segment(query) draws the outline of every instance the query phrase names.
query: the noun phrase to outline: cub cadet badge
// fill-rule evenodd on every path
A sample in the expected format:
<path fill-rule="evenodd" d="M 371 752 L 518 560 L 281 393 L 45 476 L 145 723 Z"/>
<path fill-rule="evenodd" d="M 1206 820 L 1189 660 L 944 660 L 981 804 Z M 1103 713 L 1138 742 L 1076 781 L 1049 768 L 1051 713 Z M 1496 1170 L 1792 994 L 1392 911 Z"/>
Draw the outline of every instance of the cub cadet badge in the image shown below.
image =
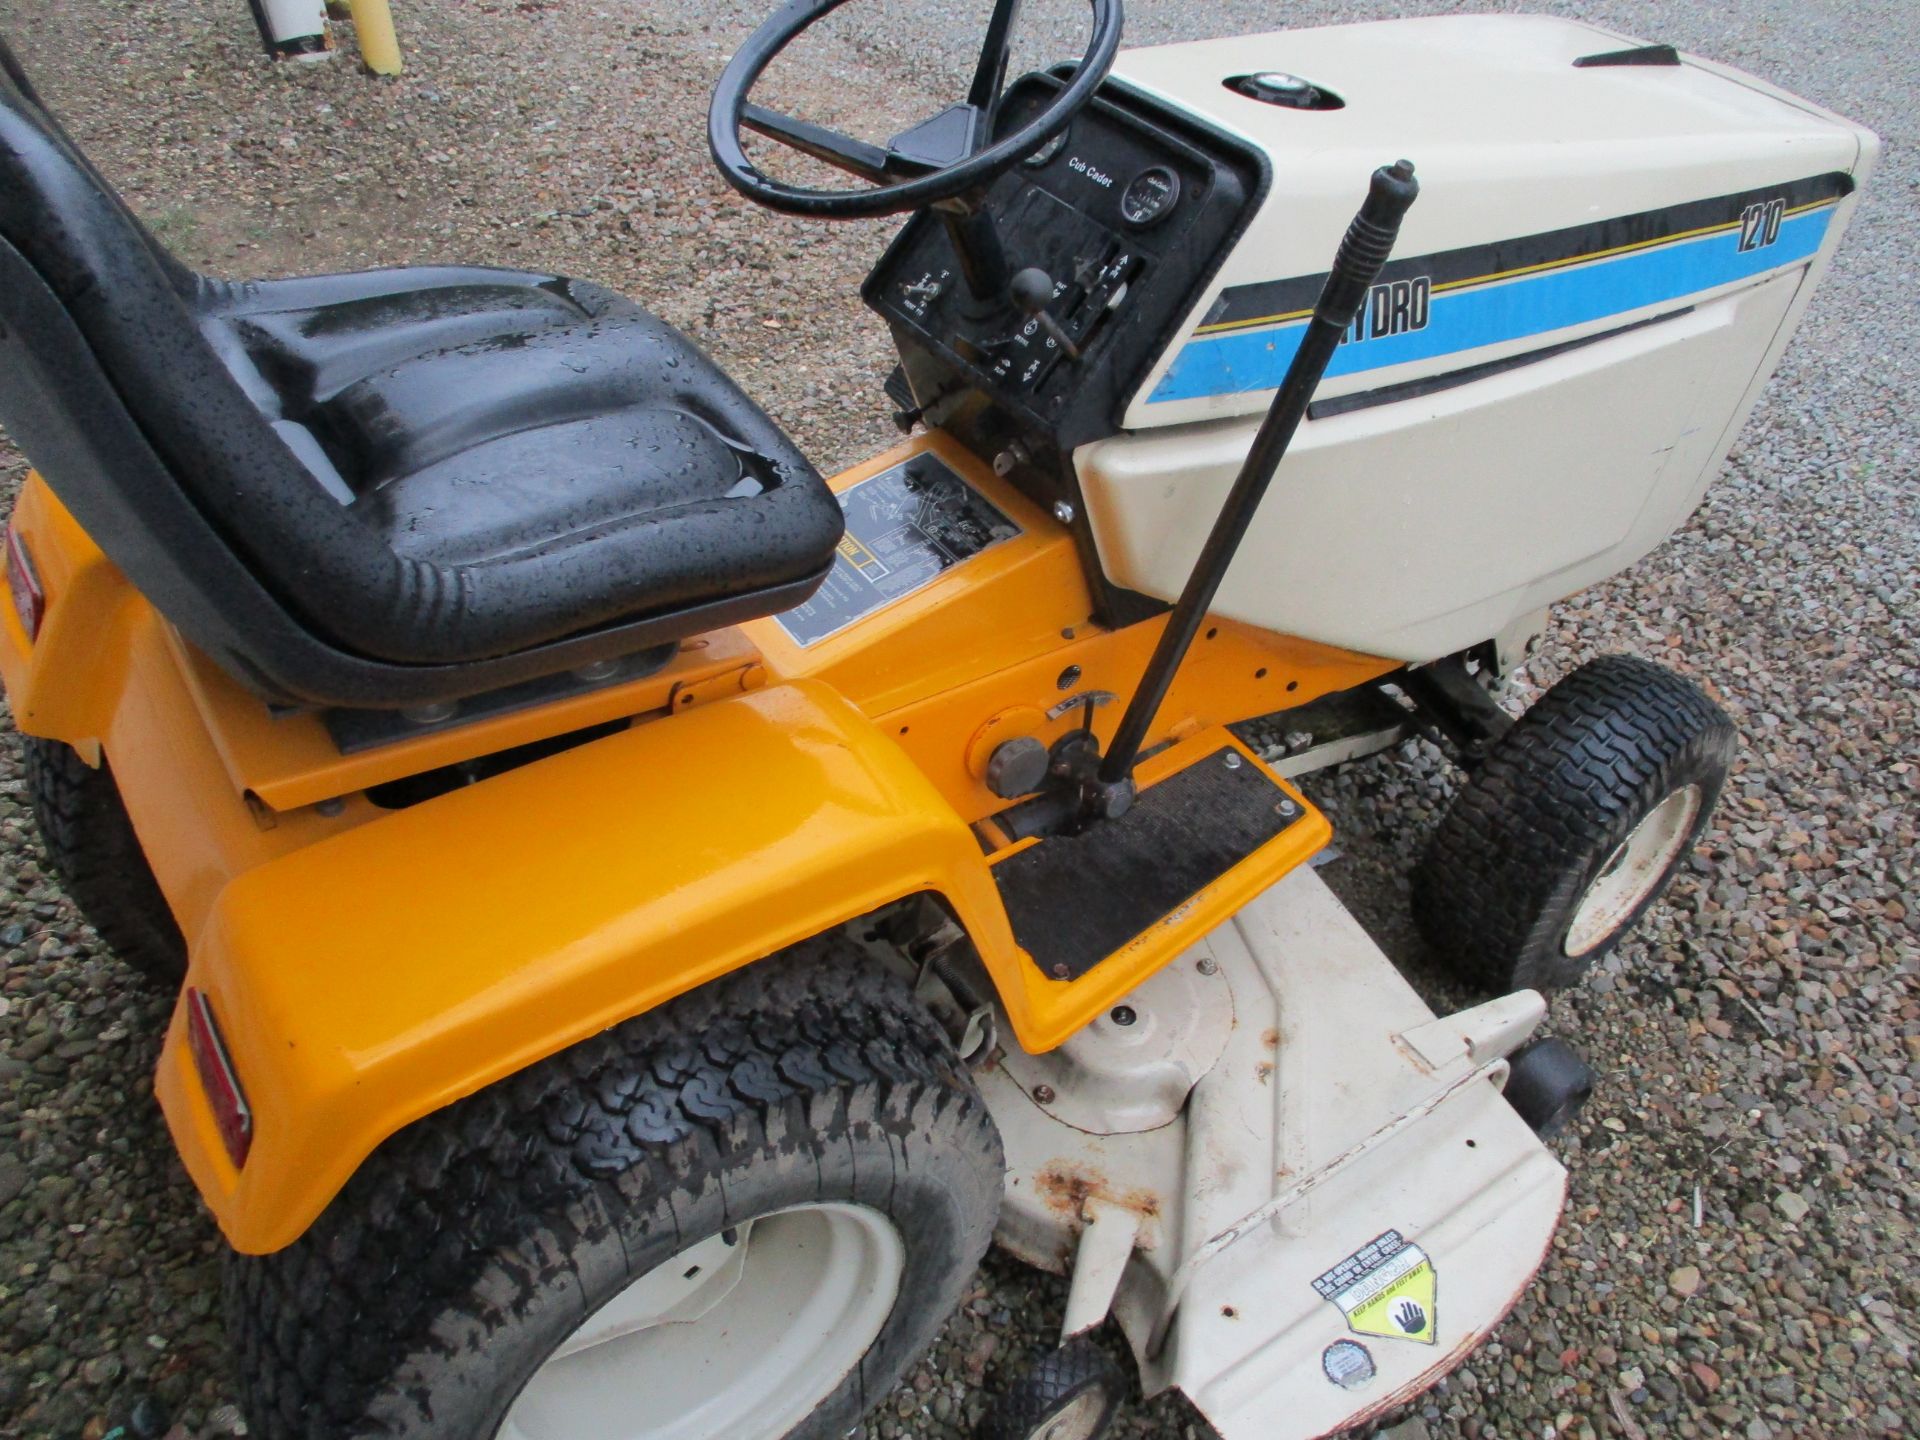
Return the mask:
<path fill-rule="evenodd" d="M 1391 1229 L 1313 1281 L 1317 1294 L 1340 1307 L 1354 1333 L 1384 1338 L 1407 1339 L 1431 1345 L 1437 1341 L 1437 1277 L 1430 1258 L 1419 1247 L 1406 1242 L 1399 1232 Z"/>

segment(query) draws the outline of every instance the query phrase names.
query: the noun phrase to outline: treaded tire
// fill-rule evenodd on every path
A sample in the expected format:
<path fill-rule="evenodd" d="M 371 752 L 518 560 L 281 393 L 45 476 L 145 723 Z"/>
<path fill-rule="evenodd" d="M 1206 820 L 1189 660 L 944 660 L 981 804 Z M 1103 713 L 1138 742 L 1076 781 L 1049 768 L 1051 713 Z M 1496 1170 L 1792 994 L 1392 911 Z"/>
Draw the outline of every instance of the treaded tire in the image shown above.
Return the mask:
<path fill-rule="evenodd" d="M 1108 1432 L 1127 1391 L 1126 1379 L 1111 1359 L 1086 1335 L 1079 1335 L 1042 1357 L 991 1404 L 976 1432 L 978 1440 L 1053 1440 L 1047 1429 L 1079 1401 L 1086 1409 L 1057 1440 L 1098 1440 Z"/>
<path fill-rule="evenodd" d="M 376 1150 L 299 1242 L 268 1257 L 229 1256 L 225 1285 L 230 1336 L 251 1433 L 273 1440 L 329 1440 L 350 1436 L 490 1438 L 533 1371 L 600 1305 L 689 1245 L 791 1205 L 838 1201 L 870 1206 L 891 1219 L 907 1251 L 897 1301 L 864 1359 L 791 1436 L 837 1440 L 895 1385 L 961 1300 L 994 1230 L 1005 1175 L 1001 1141 L 986 1107 L 943 1032 L 902 981 L 838 940 L 818 940 L 746 968 L 564 1051 L 407 1127 Z"/>
<path fill-rule="evenodd" d="M 91 768 L 67 743 L 23 736 L 24 774 L 38 829 L 49 858 L 68 895 L 104 941 L 129 965 L 168 990 L 177 990 L 185 975 L 187 957 L 185 941 L 135 834 L 107 764 Z"/>
<path fill-rule="evenodd" d="M 1705 828 L 1730 767 L 1737 737 L 1730 719 L 1693 684 L 1654 663 L 1611 654 L 1589 662 L 1552 687 L 1504 736 L 1469 779 L 1434 835 L 1412 878 L 1412 916 L 1427 940 L 1463 979 L 1495 990 L 1560 989 L 1576 983 L 1596 959 L 1611 950 L 1662 892 Z M 1664 799 L 1689 786 L 1699 786 L 1699 803 L 1683 842 L 1653 886 L 1598 943 L 1569 955 L 1567 938 L 1583 898 L 1628 836 Z"/>

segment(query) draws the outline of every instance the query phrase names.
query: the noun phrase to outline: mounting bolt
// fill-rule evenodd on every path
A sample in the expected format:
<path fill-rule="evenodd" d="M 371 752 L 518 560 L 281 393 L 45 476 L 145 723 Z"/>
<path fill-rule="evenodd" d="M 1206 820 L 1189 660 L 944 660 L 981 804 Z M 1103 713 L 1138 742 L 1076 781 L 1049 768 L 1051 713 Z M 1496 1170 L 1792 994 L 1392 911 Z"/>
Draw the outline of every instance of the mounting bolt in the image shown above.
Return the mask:
<path fill-rule="evenodd" d="M 1052 513 L 1055 519 L 1063 525 L 1071 525 L 1076 517 L 1076 511 L 1072 504 L 1064 500 L 1059 500 L 1052 506 Z"/>
<path fill-rule="evenodd" d="M 1297 807 L 1292 800 L 1283 798 L 1276 806 L 1277 813 L 1283 817 L 1289 818 L 1297 814 Z"/>
<path fill-rule="evenodd" d="M 1202 957 L 1197 963 L 1197 968 L 1200 974 L 1207 976 L 1212 976 L 1218 973 L 1218 963 L 1212 957 Z"/>
<path fill-rule="evenodd" d="M 1226 768 L 1230 770 L 1238 770 L 1242 765 L 1242 758 L 1236 751 L 1228 750 L 1225 755 L 1224 762 Z"/>
<path fill-rule="evenodd" d="M 1034 1101 L 1042 1105 L 1052 1104 L 1056 1097 L 1056 1094 L 1052 1087 L 1043 1083 L 1033 1087 L 1031 1094 Z"/>
<path fill-rule="evenodd" d="M 1110 1014 L 1110 1018 L 1115 1025 L 1125 1027 L 1131 1026 L 1137 1022 L 1137 1014 L 1132 1007 L 1125 1005 L 1120 1005 L 1113 1008 Z"/>

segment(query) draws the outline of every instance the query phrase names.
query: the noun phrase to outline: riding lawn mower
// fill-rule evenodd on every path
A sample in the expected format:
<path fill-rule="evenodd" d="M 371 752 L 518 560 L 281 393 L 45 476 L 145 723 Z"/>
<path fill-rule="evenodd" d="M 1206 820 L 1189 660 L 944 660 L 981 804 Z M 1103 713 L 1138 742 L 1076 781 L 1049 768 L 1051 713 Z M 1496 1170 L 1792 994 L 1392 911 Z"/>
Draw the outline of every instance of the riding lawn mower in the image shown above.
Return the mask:
<path fill-rule="evenodd" d="M 8 528 L 0 663 L 49 854 L 102 937 L 178 995 L 154 1082 L 177 1152 L 228 1243 L 224 1300 L 251 1434 L 775 1440 L 845 1435 L 933 1341 L 990 1243 L 1070 1280 L 1059 1345 L 988 1407 L 989 1440 L 1094 1440 L 1132 1389 L 1092 1333 L 1114 1321 L 1148 1395 L 1179 1388 L 1226 1440 L 1290 1440 L 1364 1423 L 1429 1388 L 1490 1333 L 1529 1283 L 1556 1231 L 1567 1175 L 1546 1144 L 1595 1084 L 1571 1046 L 1539 1033 L 1547 1002 L 1626 935 L 1701 837 L 1736 747 L 1732 725 L 1692 682 L 1633 657 L 1594 659 L 1515 717 L 1501 698 L 1556 602 L 1645 556 L 1697 506 L 1823 276 L 1879 149 L 1865 130 L 1734 70 L 1581 23 L 1523 16 L 1408 20 L 1121 50 L 1121 0 L 1096 0 L 1078 60 L 1011 78 L 1015 0 L 995 4 L 967 96 L 880 144 L 754 102 L 767 66 L 843 0 L 788 0 L 730 59 L 712 97 L 710 147 L 726 182 L 756 205 L 821 220 L 908 215 L 862 289 L 896 341 L 899 445 L 830 479 L 691 341 L 622 295 L 556 274 L 447 266 L 229 282 L 188 269 L 116 197 L 0 46 L 0 422 L 33 462 Z M 1436 1017 L 1313 870 L 1331 829 L 1294 780 L 1417 734 L 1442 745 L 1466 776 L 1411 886 L 1430 947 L 1485 999 Z M 789 184 L 761 168 L 775 145 L 852 174 L 851 189 Z M 1269 756 L 1232 727 L 1273 714 L 1299 743 Z"/>

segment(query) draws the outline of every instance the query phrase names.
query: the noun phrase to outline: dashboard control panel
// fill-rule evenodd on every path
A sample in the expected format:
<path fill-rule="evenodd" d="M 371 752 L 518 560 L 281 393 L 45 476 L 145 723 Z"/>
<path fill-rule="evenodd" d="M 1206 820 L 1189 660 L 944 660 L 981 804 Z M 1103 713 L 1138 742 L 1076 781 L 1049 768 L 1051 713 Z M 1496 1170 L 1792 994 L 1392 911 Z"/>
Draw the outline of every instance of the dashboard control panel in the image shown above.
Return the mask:
<path fill-rule="evenodd" d="M 920 405 L 963 391 L 977 392 L 1022 428 L 1038 428 L 1063 450 L 1114 431 L 1125 404 L 1221 262 L 1264 192 L 1267 168 L 1258 151 L 1111 81 L 1061 136 L 996 180 L 977 207 L 984 219 L 960 225 L 932 211 L 910 221 L 868 278 L 862 294 L 890 322 Z M 999 123 L 1002 132 L 1019 126 L 1044 106 L 1064 83 L 1057 75 L 1028 75 L 1008 90 Z M 979 284 L 982 273 L 1023 279 L 1021 286 Z M 999 256 L 963 255 L 962 247 L 984 244 Z M 1037 289 L 1033 271 L 1043 272 L 1052 290 Z"/>

